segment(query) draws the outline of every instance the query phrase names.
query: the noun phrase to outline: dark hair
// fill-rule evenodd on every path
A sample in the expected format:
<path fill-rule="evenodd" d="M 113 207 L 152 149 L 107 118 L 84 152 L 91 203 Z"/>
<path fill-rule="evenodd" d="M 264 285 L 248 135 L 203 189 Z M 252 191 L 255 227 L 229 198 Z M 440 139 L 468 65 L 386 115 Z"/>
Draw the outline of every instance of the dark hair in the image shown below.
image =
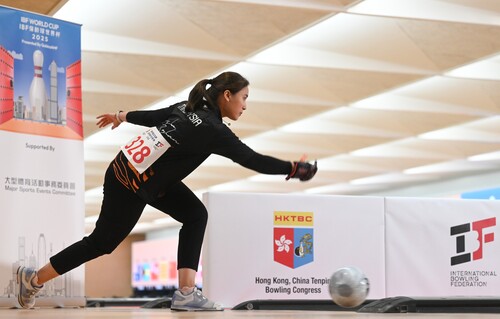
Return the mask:
<path fill-rule="evenodd" d="M 186 110 L 192 112 L 201 108 L 206 104 L 211 110 L 218 110 L 217 101 L 218 96 L 228 89 L 233 95 L 249 85 L 249 81 L 238 73 L 234 72 L 224 72 L 212 79 L 203 79 L 196 84 L 190 92 L 186 108 Z M 210 85 L 208 89 L 206 85 Z"/>

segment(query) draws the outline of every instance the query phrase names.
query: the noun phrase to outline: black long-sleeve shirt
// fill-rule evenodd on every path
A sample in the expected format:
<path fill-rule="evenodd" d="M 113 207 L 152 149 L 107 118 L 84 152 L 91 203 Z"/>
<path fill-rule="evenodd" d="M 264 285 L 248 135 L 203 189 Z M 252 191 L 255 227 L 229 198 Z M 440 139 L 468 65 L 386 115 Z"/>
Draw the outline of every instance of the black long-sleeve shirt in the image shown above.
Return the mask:
<path fill-rule="evenodd" d="M 191 113 L 185 110 L 186 102 L 181 102 L 166 108 L 150 111 L 133 111 L 127 113 L 127 122 L 148 127 L 156 127 L 171 146 L 167 151 L 163 154 L 142 174 L 138 173 L 121 151 L 112 163 L 117 178 L 128 188 L 140 194 L 149 200 L 154 200 L 169 186 L 182 180 L 198 167 L 205 160 L 212 154 L 217 154 L 226 157 L 247 168 L 265 174 L 289 174 L 292 167 L 290 162 L 257 153 L 241 141 L 222 121 L 220 113 L 206 107 Z"/>

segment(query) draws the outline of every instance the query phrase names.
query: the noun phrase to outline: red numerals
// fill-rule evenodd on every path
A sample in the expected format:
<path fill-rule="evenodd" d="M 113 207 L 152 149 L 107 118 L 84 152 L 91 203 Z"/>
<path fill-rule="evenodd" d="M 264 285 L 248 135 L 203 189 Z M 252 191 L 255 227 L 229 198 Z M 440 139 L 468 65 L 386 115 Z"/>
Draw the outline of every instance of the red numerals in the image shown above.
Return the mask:
<path fill-rule="evenodd" d="M 151 151 L 149 147 L 145 146 L 141 147 L 144 143 L 144 140 L 140 137 L 142 136 L 139 136 L 124 147 L 126 149 L 128 154 L 131 155 L 133 160 L 137 163 L 142 163 L 147 156 L 150 155 Z"/>

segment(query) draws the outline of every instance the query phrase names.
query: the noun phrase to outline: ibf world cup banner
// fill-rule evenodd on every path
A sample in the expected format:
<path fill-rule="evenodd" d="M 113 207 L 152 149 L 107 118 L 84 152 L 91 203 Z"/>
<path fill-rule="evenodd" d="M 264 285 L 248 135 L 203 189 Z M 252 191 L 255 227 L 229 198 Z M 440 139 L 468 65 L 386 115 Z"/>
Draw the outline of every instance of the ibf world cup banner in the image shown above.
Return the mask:
<path fill-rule="evenodd" d="M 500 240 L 499 236 L 500 202 L 492 200 L 421 199 L 399 198 L 388 198 L 386 202 L 387 240 L 387 296 L 424 296 L 437 297 L 460 296 L 478 297 L 499 295 L 500 279 Z"/>
<path fill-rule="evenodd" d="M 249 300 L 273 300 L 277 299 L 296 300 L 331 300 L 328 290 L 329 280 L 334 271 L 344 266 L 355 266 L 363 270 L 371 282 L 370 298 L 383 298 L 385 294 L 384 223 L 383 198 L 365 197 L 277 194 L 205 193 L 204 200 L 209 212 L 209 218 L 203 251 L 203 290 L 212 299 L 222 303 L 226 307 L 232 307 Z"/>
<path fill-rule="evenodd" d="M 39 268 L 48 262 L 49 258 L 84 235 L 84 181 L 81 82 L 81 64 L 80 25 L 6 7 L 0 6 L 0 144 L 2 148 L 0 159 L 0 200 L 2 219 L 0 235 L 1 246 L 0 251 L 0 306 L 16 306 L 16 271 L 19 266 Z M 83 268 L 79 268 L 46 284 L 37 301 L 37 306 L 62 306 L 85 305 Z"/>

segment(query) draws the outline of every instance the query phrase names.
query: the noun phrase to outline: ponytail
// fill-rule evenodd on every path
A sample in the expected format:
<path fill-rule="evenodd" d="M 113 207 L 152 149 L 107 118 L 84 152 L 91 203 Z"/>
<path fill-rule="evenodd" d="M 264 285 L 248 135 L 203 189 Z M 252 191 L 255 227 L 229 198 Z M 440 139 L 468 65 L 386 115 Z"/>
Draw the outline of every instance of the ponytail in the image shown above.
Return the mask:
<path fill-rule="evenodd" d="M 226 90 L 229 90 L 233 95 L 250 84 L 249 81 L 236 72 L 224 72 L 212 79 L 204 79 L 198 82 L 192 89 L 189 94 L 186 110 L 192 112 L 201 108 L 205 105 L 210 109 L 218 112 L 217 98 Z"/>

